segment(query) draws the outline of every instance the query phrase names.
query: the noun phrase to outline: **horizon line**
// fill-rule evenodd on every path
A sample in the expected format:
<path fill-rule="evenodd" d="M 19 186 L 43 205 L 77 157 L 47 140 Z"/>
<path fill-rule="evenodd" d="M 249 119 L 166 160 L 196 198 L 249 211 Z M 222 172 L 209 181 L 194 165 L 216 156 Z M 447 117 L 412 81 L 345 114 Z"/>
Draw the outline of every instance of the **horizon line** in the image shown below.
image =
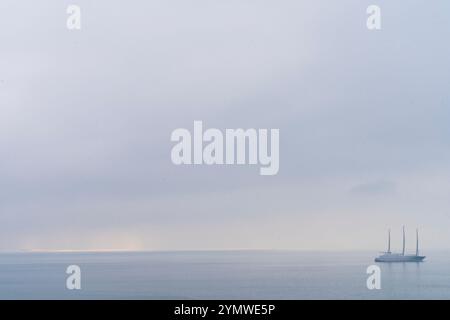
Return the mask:
<path fill-rule="evenodd" d="M 0 254 L 3 253 L 136 253 L 179 252 L 234 252 L 269 251 L 280 252 L 284 251 L 295 252 L 367 252 L 369 251 L 380 252 L 376 249 L 364 249 L 360 248 L 356 249 L 296 249 L 270 248 L 238 248 L 216 249 L 122 249 L 118 248 L 116 249 L 22 249 L 4 250 L 0 250 Z M 450 248 L 431 248 L 426 251 L 450 251 Z"/>

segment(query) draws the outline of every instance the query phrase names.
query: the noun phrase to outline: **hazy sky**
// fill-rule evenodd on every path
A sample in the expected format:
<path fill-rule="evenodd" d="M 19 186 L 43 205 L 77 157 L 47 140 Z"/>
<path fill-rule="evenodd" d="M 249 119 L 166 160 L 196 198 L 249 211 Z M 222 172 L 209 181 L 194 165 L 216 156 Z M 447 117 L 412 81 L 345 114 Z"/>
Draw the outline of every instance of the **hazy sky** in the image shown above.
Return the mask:
<path fill-rule="evenodd" d="M 61 1 L 1 0 L 0 5 L 0 250 L 37 249 L 229 249 L 233 248 L 294 249 L 384 249 L 386 228 L 393 228 L 393 246 L 400 249 L 401 227 L 404 223 L 410 233 L 408 244 L 413 251 L 413 228 L 421 227 L 422 248 L 450 248 L 450 27 L 449 1 L 359 1 L 241 0 Z M 259 176 L 259 166 L 174 166 L 170 159 L 171 131 L 182 126 L 192 130 L 193 120 L 201 120 L 207 128 L 280 128 L 280 170 L 277 176 Z M 366 27 L 366 7 L 372 3 L 382 6 L 382 31 L 369 31 Z M 66 7 L 77 3 L 82 9 L 82 30 L 66 30 Z"/>

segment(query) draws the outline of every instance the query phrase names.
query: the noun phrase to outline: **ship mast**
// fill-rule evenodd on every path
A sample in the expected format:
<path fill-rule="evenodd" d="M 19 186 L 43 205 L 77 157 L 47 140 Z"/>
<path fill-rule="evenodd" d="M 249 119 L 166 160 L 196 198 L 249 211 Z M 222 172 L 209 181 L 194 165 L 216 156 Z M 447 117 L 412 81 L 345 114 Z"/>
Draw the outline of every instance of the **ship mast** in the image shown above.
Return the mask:
<path fill-rule="evenodd" d="M 391 239 L 390 234 L 390 229 L 388 229 L 388 248 L 387 253 L 391 253 L 390 246 Z"/>
<path fill-rule="evenodd" d="M 416 229 L 416 256 L 420 255 L 419 254 L 419 242 L 418 229 Z"/>
<path fill-rule="evenodd" d="M 405 228 L 403 225 L 403 246 L 402 255 L 405 255 Z"/>

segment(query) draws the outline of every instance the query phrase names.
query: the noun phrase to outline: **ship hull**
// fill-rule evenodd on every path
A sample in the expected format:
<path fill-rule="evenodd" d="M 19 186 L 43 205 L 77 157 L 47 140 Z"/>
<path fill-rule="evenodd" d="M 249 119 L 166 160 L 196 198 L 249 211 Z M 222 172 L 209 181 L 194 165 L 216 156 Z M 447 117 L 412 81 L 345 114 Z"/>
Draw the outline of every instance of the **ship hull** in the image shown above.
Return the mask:
<path fill-rule="evenodd" d="M 425 256 L 407 255 L 384 255 L 379 257 L 375 258 L 375 262 L 422 262 L 425 258 Z"/>

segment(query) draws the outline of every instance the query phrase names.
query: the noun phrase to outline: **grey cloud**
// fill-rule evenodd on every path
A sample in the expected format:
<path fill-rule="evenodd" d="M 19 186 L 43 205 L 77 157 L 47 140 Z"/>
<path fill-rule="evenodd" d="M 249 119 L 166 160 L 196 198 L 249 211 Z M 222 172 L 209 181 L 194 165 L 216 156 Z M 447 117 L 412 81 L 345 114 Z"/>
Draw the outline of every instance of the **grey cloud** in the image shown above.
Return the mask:
<path fill-rule="evenodd" d="M 350 191 L 355 194 L 372 195 L 376 195 L 391 194 L 395 192 L 396 190 L 396 185 L 394 182 L 390 181 L 382 180 L 377 180 L 379 181 L 375 181 L 356 185 L 356 186 L 352 187 Z"/>

